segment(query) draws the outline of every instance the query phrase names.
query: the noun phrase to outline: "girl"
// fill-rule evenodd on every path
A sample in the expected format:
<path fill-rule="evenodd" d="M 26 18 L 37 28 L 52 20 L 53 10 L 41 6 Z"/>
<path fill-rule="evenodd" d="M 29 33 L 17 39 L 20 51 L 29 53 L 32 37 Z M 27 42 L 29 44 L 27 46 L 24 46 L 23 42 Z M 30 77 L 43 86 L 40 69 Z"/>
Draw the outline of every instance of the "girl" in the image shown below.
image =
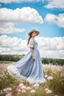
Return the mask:
<path fill-rule="evenodd" d="M 38 44 L 35 39 L 35 36 L 39 35 L 40 32 L 34 29 L 32 30 L 28 33 L 29 36 L 27 44 L 30 50 L 29 51 L 23 58 L 18 61 L 17 61 L 15 65 L 10 65 L 7 67 L 8 71 L 11 75 L 15 75 L 15 77 L 17 77 L 21 79 L 25 80 L 31 83 L 43 83 L 47 81 L 45 80 L 44 76 L 42 63 L 40 58 L 40 54 L 38 48 Z"/>

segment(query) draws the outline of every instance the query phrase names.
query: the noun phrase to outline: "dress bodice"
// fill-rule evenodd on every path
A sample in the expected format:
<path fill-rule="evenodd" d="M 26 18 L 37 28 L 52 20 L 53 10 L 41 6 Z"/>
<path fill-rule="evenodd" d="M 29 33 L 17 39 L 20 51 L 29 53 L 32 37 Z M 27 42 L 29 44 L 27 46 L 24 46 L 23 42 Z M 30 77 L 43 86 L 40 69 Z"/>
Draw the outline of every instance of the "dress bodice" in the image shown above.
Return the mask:
<path fill-rule="evenodd" d="M 34 48 L 37 48 L 38 46 L 38 44 L 36 40 L 34 40 Z"/>
<path fill-rule="evenodd" d="M 29 42 L 28 47 L 31 47 L 35 49 L 37 48 L 38 44 L 36 40 L 31 38 Z"/>

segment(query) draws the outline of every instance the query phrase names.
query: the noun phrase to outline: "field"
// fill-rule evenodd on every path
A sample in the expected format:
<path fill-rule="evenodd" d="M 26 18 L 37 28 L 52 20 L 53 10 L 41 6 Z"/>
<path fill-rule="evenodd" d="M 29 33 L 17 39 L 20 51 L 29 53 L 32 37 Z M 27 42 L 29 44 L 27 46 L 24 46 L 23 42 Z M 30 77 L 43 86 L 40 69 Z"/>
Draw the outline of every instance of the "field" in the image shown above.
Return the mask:
<path fill-rule="evenodd" d="M 1 63 L 0 66 L 0 96 L 64 96 L 64 66 L 58 65 L 47 64 L 43 64 L 43 66 L 42 66 L 44 69 L 44 74 L 46 81 L 46 83 L 40 84 L 31 84 L 22 80 L 18 80 L 11 76 L 9 74 L 6 69 L 9 64 L 12 63 L 10 64 L 15 64 L 15 62 L 10 62 L 6 63 L 4 62 L 0 62 Z"/>

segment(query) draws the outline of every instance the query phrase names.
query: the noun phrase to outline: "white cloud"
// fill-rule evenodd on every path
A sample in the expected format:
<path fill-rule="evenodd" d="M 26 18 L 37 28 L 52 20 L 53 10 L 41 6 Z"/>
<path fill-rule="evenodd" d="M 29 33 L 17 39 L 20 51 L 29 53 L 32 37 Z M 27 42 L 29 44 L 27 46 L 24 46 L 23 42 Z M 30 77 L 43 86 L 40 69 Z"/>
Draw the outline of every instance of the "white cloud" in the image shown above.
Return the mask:
<path fill-rule="evenodd" d="M 15 2 L 19 3 L 22 2 L 20 3 L 25 2 L 34 2 L 45 1 L 43 0 L 0 0 L 1 3 L 13 3 L 11 2 L 15 3 Z"/>
<path fill-rule="evenodd" d="M 43 19 L 42 18 L 37 11 L 38 10 L 33 9 L 35 8 L 26 7 L 22 7 L 24 8 L 19 9 L 21 8 L 16 8 L 15 10 L 4 8 L 0 8 L 0 21 L 3 22 L 3 21 L 6 22 L 18 22 L 21 23 L 19 22 L 24 23 L 37 23 L 42 24 L 43 23 Z"/>
<path fill-rule="evenodd" d="M 45 7 L 48 8 L 59 8 L 64 9 L 64 0 L 47 0 L 48 2 L 47 6 L 46 4 Z"/>
<path fill-rule="evenodd" d="M 8 34 L 13 33 L 24 32 L 25 30 L 26 29 L 16 28 L 14 27 L 14 23 L 6 22 L 0 22 L 0 34 Z"/>
<path fill-rule="evenodd" d="M 58 25 L 60 27 L 64 28 L 64 14 L 60 14 L 56 16 L 57 15 L 51 14 L 47 14 L 45 18 L 45 21 L 51 22 Z"/>
<path fill-rule="evenodd" d="M 7 3 L 16 2 L 20 2 L 20 0 L 0 0 L 1 3 Z"/>
<path fill-rule="evenodd" d="M 50 58 L 48 57 L 55 58 L 64 58 L 64 37 L 55 37 L 51 38 L 47 37 L 36 37 L 35 39 L 38 43 L 38 49 L 40 53 L 41 57 L 47 57 Z M 28 54 L 26 53 L 30 50 L 29 49 L 27 45 L 27 40 L 23 40 L 22 38 L 20 39 L 16 37 L 10 38 L 12 37 L 8 37 L 7 35 L 4 35 L 0 36 L 0 53 L 3 54 Z"/>
<path fill-rule="evenodd" d="M 40 52 L 41 57 L 55 58 L 64 58 L 64 46 L 63 41 L 64 43 L 64 37 L 55 37 L 51 38 L 47 37 L 37 37 L 36 39 L 38 42 L 38 46 L 39 44 L 38 48 Z"/>
<path fill-rule="evenodd" d="M 64 50 L 64 44 L 63 46 L 64 38 L 64 37 L 52 37 L 54 38 L 46 37 L 37 37 L 36 40 L 37 40 L 39 44 L 39 48 L 42 48 L 46 50 Z M 41 41 L 42 41 L 42 42 L 41 43 Z"/>
<path fill-rule="evenodd" d="M 13 38 L 6 36 L 8 35 L 3 35 L 1 36 L 0 37 L 0 53 L 7 53 L 5 54 L 10 53 L 10 54 L 19 53 L 17 54 L 21 53 L 19 54 L 23 53 L 21 54 L 25 53 L 25 52 L 27 49 L 26 44 L 26 40 L 22 40 L 22 39 L 23 38 L 19 39 L 17 37 L 13 37 Z M 25 48 L 26 48 L 26 49 L 25 50 Z"/>

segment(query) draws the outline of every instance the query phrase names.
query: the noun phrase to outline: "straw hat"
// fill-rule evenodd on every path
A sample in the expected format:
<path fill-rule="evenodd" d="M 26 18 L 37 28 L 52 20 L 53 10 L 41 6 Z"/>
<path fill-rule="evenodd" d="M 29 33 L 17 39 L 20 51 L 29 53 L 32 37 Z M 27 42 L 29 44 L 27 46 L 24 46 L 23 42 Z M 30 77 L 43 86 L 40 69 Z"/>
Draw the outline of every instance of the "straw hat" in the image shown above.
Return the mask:
<path fill-rule="evenodd" d="M 27 34 L 30 35 L 34 32 L 36 32 L 36 34 L 37 36 L 40 32 L 34 29 L 32 30 Z"/>

